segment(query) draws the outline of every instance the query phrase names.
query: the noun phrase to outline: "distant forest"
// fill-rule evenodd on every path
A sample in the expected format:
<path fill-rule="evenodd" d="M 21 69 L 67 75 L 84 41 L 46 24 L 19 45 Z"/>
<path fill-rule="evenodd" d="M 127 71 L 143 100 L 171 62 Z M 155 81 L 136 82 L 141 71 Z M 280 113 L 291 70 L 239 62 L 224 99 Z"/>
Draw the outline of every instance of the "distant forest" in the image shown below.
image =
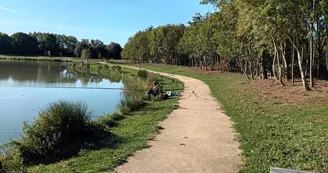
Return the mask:
<path fill-rule="evenodd" d="M 114 59 L 121 59 L 121 55 L 122 47 L 117 43 L 112 42 L 106 46 L 101 40 L 94 40 L 82 39 L 80 42 L 76 37 L 72 36 L 62 35 L 50 33 L 35 32 L 27 34 L 21 32 L 17 32 L 10 36 L 5 33 L 0 33 L 0 54 L 5 55 L 33 56 L 50 56 L 81 57 L 81 53 L 83 49 L 89 51 L 90 58 L 99 59 L 99 58 Z"/>
<path fill-rule="evenodd" d="M 294 78 L 301 79 L 305 90 L 310 90 L 310 86 L 314 86 L 314 78 L 321 79 L 327 79 L 328 75 L 328 5 L 327 0 L 265 0 L 261 1 L 255 0 L 202 0 L 201 4 L 211 4 L 217 9 L 215 12 L 204 15 L 196 14 L 188 26 L 180 25 L 167 25 L 156 27 L 150 27 L 142 31 L 137 32 L 128 42 L 125 46 L 122 53 L 123 57 L 128 59 L 133 62 L 145 62 L 162 63 L 178 65 L 194 66 L 206 69 L 219 69 L 223 71 L 228 71 L 237 70 L 243 72 L 248 79 L 254 79 L 254 76 L 261 76 L 264 80 L 270 75 L 278 80 L 283 86 L 285 80 L 290 80 L 294 84 Z"/>

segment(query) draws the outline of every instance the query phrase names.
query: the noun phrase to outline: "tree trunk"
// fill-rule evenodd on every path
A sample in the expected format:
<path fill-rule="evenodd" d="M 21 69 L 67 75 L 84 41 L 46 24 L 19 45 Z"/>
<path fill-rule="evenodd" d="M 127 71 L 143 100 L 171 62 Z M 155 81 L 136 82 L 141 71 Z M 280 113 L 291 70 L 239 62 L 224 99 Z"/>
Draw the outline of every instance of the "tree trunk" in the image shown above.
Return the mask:
<path fill-rule="evenodd" d="M 254 80 L 255 78 L 254 77 L 254 73 L 253 66 L 250 60 L 249 63 L 249 70 L 251 75 L 251 79 Z"/>
<path fill-rule="evenodd" d="M 266 57 L 267 59 L 266 55 L 266 51 L 263 51 L 262 58 L 262 67 L 263 79 L 268 79 L 267 71 L 266 66 L 266 60 L 267 62 Z"/>
<path fill-rule="evenodd" d="M 256 76 L 260 76 L 260 73 L 259 75 L 260 71 L 259 73 L 260 69 L 260 64 L 258 59 L 256 62 L 257 63 L 256 70 Z"/>
<path fill-rule="evenodd" d="M 284 86 L 284 84 L 282 80 L 282 68 L 280 62 L 279 52 L 277 52 L 277 57 L 278 71 L 278 78 L 281 85 Z"/>
<path fill-rule="evenodd" d="M 249 81 L 250 79 L 250 78 L 247 73 L 247 63 L 241 64 L 243 63 L 240 63 L 236 58 L 236 62 L 241 69 L 243 73 L 247 78 Z"/>
<path fill-rule="evenodd" d="M 326 53 L 326 59 L 325 57 L 326 61 L 326 69 L 328 72 L 328 50 Z"/>
<path fill-rule="evenodd" d="M 290 78 L 289 76 L 289 73 L 288 66 L 286 58 L 286 44 L 282 44 L 281 42 L 282 57 L 284 63 L 284 67 L 286 71 L 286 78 L 288 82 Z"/>
<path fill-rule="evenodd" d="M 282 81 L 282 69 L 281 67 L 279 54 L 277 46 L 274 40 L 273 39 L 274 49 L 275 54 L 274 56 L 276 57 L 278 66 L 278 76 L 277 76 L 279 81 L 282 86 L 284 86 L 283 82 Z"/>
<path fill-rule="evenodd" d="M 205 71 L 209 70 L 207 68 L 207 63 L 206 59 L 207 59 L 204 55 L 203 60 L 204 58 Z"/>
<path fill-rule="evenodd" d="M 314 18 L 312 18 L 310 22 L 310 34 L 311 32 L 310 41 L 310 61 L 309 65 L 310 65 L 309 69 L 310 73 L 310 86 L 313 87 L 314 87 L 313 76 L 313 70 L 314 54 L 314 39 L 313 35 L 314 25 Z M 316 0 L 313 0 L 312 7 L 312 12 L 314 16 L 315 10 L 315 5 Z"/>
<path fill-rule="evenodd" d="M 275 71 L 276 55 L 276 53 L 274 53 L 274 57 L 272 65 L 272 72 L 275 79 L 277 79 L 277 77 Z"/>
<path fill-rule="evenodd" d="M 312 87 L 314 86 L 313 79 L 313 62 L 314 58 L 313 55 L 314 55 L 313 51 L 314 53 L 313 48 L 313 32 L 312 34 L 313 30 L 313 22 L 311 22 L 310 27 L 311 34 L 310 41 L 310 45 L 309 43 L 310 49 L 309 47 L 310 52 L 309 61 L 309 70 L 310 82 L 310 86 Z"/>
<path fill-rule="evenodd" d="M 295 53 L 295 48 L 294 47 L 292 48 L 291 57 L 292 62 L 291 67 L 291 75 L 292 85 L 294 85 L 294 67 Z"/>
<path fill-rule="evenodd" d="M 302 64 L 303 58 L 302 60 L 301 52 L 298 50 L 297 49 L 298 63 L 299 67 L 302 81 L 304 89 L 307 91 L 310 91 L 311 90 L 306 80 L 305 74 Z"/>
<path fill-rule="evenodd" d="M 192 67 L 195 67 L 195 60 L 192 56 L 191 60 L 192 58 Z"/>
<path fill-rule="evenodd" d="M 315 35 L 318 35 L 317 40 L 318 40 L 317 43 L 318 56 L 317 61 L 317 79 L 320 79 L 320 63 L 323 57 L 323 49 L 322 42 L 321 38 L 322 39 L 320 35 L 320 31 L 322 30 L 322 25 L 320 23 L 320 15 L 317 15 L 316 18 L 317 24 L 316 31 Z"/>
<path fill-rule="evenodd" d="M 316 74 L 318 80 L 319 78 L 320 80 L 320 57 L 318 57 L 317 64 L 317 76 Z"/>
<path fill-rule="evenodd" d="M 217 64 L 216 62 L 217 66 L 217 69 L 219 69 L 220 64 L 219 55 L 216 56 L 217 60 Z"/>

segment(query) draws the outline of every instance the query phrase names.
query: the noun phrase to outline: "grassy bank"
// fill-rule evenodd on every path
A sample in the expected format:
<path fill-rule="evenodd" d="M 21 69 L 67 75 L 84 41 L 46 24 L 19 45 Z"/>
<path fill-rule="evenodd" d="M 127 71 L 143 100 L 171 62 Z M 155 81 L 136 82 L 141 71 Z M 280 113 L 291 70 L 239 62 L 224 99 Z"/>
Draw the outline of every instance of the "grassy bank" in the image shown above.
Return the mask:
<path fill-rule="evenodd" d="M 28 168 L 29 173 L 30 172 L 91 172 L 89 173 L 107 172 L 111 171 L 118 165 L 122 163 L 131 155 L 136 151 L 141 149 L 147 147 L 147 140 L 152 139 L 158 132 L 159 127 L 156 125 L 161 121 L 173 110 L 174 106 L 177 102 L 177 98 L 173 98 L 166 101 L 145 101 L 146 104 L 139 109 L 131 112 L 123 119 L 115 121 L 115 125 L 109 129 L 112 134 L 117 137 L 109 143 L 94 150 L 86 150 L 82 151 L 75 157 L 54 164 L 46 165 L 39 165 Z M 172 79 L 163 77 L 161 83 L 164 87 L 172 89 Z M 131 76 L 136 76 L 138 71 L 124 68 L 121 71 L 126 75 Z M 174 86 L 177 90 L 182 88 L 181 82 Z M 92 69 L 97 69 L 92 65 L 91 65 Z"/>
<path fill-rule="evenodd" d="M 0 60 L 4 60 L 19 61 L 46 61 L 65 62 L 76 62 L 87 61 L 85 60 L 80 58 L 72 57 L 57 57 L 39 56 L 18 56 L 4 55 L 0 55 Z M 126 64 L 126 60 L 115 60 L 111 59 L 107 60 L 91 59 L 87 60 L 91 63 L 96 62 L 105 61 L 114 64 Z"/>
<path fill-rule="evenodd" d="M 77 58 L 65 57 L 54 57 L 38 56 L 30 56 L 32 57 L 26 56 L 8 56 L 0 55 L 0 60 L 5 60 L 22 61 L 49 61 L 66 62 L 73 62 L 81 61 Z"/>
<path fill-rule="evenodd" d="M 326 132 L 328 131 L 328 118 L 327 93 L 317 91 L 296 95 L 298 99 L 305 99 L 304 103 L 298 101 L 297 99 L 285 101 L 283 96 L 294 97 L 297 91 L 293 91 L 289 92 L 288 87 L 283 88 L 278 86 L 278 96 L 269 96 L 276 93 L 270 93 L 270 87 L 264 85 L 260 85 L 256 88 L 252 82 L 245 80 L 245 77 L 239 74 L 220 74 L 217 72 L 206 72 L 195 69 L 184 67 L 157 65 L 149 65 L 145 64 L 141 66 L 146 69 L 183 75 L 199 79 L 209 85 L 213 95 L 221 104 L 226 113 L 235 123 L 234 127 L 239 134 L 238 138 L 244 159 L 244 167 L 240 169 L 240 173 L 264 173 L 269 171 L 269 167 L 278 167 L 317 172 L 328 172 L 328 137 Z M 319 96 L 325 98 L 319 101 L 315 101 Z M 317 96 L 312 99 L 311 95 Z M 255 83 L 261 81 L 254 81 Z"/>

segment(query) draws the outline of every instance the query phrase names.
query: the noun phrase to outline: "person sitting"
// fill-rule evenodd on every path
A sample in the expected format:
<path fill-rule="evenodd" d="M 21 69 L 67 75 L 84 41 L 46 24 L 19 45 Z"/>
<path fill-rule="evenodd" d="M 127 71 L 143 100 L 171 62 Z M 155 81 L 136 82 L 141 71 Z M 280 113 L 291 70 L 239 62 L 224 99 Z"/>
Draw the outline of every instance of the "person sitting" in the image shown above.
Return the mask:
<path fill-rule="evenodd" d="M 151 99 L 151 95 L 153 95 L 155 98 L 159 93 L 160 95 L 160 88 L 159 84 L 155 81 L 154 80 L 152 88 L 147 92 L 149 100 Z"/>

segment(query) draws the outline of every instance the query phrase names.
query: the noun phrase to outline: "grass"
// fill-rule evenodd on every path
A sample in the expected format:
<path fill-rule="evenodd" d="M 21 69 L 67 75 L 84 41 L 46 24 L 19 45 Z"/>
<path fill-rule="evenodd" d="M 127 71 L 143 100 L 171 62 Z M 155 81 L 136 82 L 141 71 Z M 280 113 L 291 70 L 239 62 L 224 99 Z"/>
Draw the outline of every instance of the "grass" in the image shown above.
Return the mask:
<path fill-rule="evenodd" d="M 0 60 L 6 60 L 25 61 L 48 61 L 67 62 L 78 62 L 85 61 L 87 60 L 79 58 L 73 57 L 57 57 L 39 56 L 24 56 L 6 55 L 0 55 Z M 88 61 L 91 63 L 96 63 L 101 61 L 105 61 L 112 64 L 127 64 L 127 61 L 122 59 L 123 60 L 118 60 L 110 59 L 106 60 L 94 59 L 89 59 Z"/>
<path fill-rule="evenodd" d="M 86 172 L 90 173 L 111 172 L 117 166 L 125 162 L 127 158 L 137 151 L 148 146 L 147 141 L 152 138 L 158 133 L 159 127 L 157 126 L 160 121 L 164 120 L 166 116 L 172 111 L 175 104 L 177 104 L 177 97 L 164 102 L 146 101 L 146 106 L 145 106 L 138 110 L 130 113 L 125 119 L 118 121 L 116 125 L 110 130 L 117 138 L 114 143 L 95 150 L 89 150 L 81 151 L 76 157 L 53 164 L 47 165 L 40 165 L 28 168 L 28 171 L 33 173 L 44 172 L 65 172 L 69 173 L 74 172 Z M 129 69 L 122 68 L 122 70 L 125 74 L 132 75 L 136 75 L 138 71 Z M 172 79 L 167 78 L 163 78 L 164 90 L 167 86 L 166 84 L 170 83 Z M 177 89 L 181 89 L 182 85 L 176 85 Z"/>
<path fill-rule="evenodd" d="M 211 74 L 197 71 L 186 67 L 182 67 L 159 65 L 153 65 L 143 64 L 142 67 L 146 69 L 183 75 L 199 79 L 205 82 L 210 88 L 214 97 L 219 101 L 226 113 L 234 122 L 234 128 L 239 134 L 237 139 L 240 143 L 240 147 L 244 161 L 244 166 L 240 169 L 239 173 L 261 173 L 269 172 L 269 167 L 277 167 L 316 172 L 321 173 L 328 172 L 328 108 L 327 104 L 319 104 L 309 103 L 302 106 L 273 101 L 265 98 L 257 91 L 249 87 L 248 83 L 243 75 L 237 74 Z"/>
<path fill-rule="evenodd" d="M 0 60 L 16 60 L 33 61 L 53 61 L 66 62 L 70 62 L 78 60 L 76 59 L 78 58 L 64 57 L 54 57 L 38 56 L 14 56 L 0 55 Z"/>
<path fill-rule="evenodd" d="M 109 59 L 105 61 L 109 62 L 107 63 L 116 64 L 126 64 L 127 62 L 127 60 L 122 60 L 124 59 L 120 60 Z"/>

